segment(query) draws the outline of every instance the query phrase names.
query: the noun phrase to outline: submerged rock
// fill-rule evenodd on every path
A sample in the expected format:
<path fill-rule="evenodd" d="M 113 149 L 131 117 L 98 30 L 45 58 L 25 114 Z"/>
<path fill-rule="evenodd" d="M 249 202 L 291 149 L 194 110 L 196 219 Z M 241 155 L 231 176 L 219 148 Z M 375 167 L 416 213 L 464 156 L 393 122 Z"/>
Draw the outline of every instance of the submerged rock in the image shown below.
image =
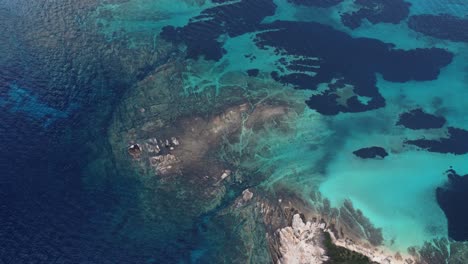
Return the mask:
<path fill-rule="evenodd" d="M 168 154 L 167 155 L 163 155 L 151 157 L 150 159 L 150 163 L 155 169 L 157 174 L 160 175 L 165 175 L 179 171 L 179 170 L 176 166 L 176 164 L 180 162 L 174 155 Z"/>
<path fill-rule="evenodd" d="M 452 127 L 448 127 L 448 133 L 447 137 L 436 139 L 428 139 L 424 138 L 413 140 L 408 140 L 403 143 L 410 145 L 413 145 L 426 150 L 430 152 L 445 153 L 451 153 L 456 155 L 460 155 L 468 153 L 468 131 L 463 129 Z"/>
<path fill-rule="evenodd" d="M 436 197 L 439 205 L 446 215 L 448 222 L 448 235 L 453 239 L 457 241 L 468 241 L 468 213 L 466 209 L 466 205 L 468 201 L 468 175 L 459 175 L 454 169 L 450 169 L 446 172 L 448 180 L 445 186 L 436 188 Z"/>
<path fill-rule="evenodd" d="M 176 137 L 171 137 L 171 141 L 174 146 L 176 146 L 180 145 L 180 144 Z"/>
<path fill-rule="evenodd" d="M 253 77 L 254 77 L 258 76 L 259 72 L 259 69 L 251 69 L 247 70 L 247 72 L 248 76 Z"/>
<path fill-rule="evenodd" d="M 425 35 L 441 39 L 444 39 L 459 42 L 463 42 L 468 43 L 468 31 L 465 29 L 468 28 L 468 18 L 459 17 L 448 14 L 441 14 L 437 15 L 429 14 L 422 14 L 420 15 L 415 15 L 410 17 L 408 21 L 408 25 L 413 31 L 419 32 Z"/>
<path fill-rule="evenodd" d="M 139 158 L 141 154 L 142 150 L 140 146 L 141 145 L 136 144 L 132 144 L 128 149 L 128 153 L 135 159 Z"/>
<path fill-rule="evenodd" d="M 371 146 L 373 147 L 363 148 L 362 148 L 353 152 L 354 155 L 363 159 L 379 158 L 382 159 L 389 155 L 388 154 L 386 150 L 384 148 L 376 146 Z"/>
<path fill-rule="evenodd" d="M 245 202 L 246 202 L 252 199 L 253 197 L 253 193 L 248 189 L 247 189 L 243 191 L 242 194 L 242 198 L 244 201 Z"/>
<path fill-rule="evenodd" d="M 231 171 L 229 170 L 224 170 L 221 176 L 221 180 L 223 180 L 230 176 L 231 175 Z"/>
<path fill-rule="evenodd" d="M 324 115 L 336 115 L 341 112 L 355 113 L 362 112 L 384 107 L 386 103 L 383 97 L 378 90 L 376 74 L 381 74 L 386 81 L 397 82 L 433 80 L 437 78 L 441 69 L 452 62 L 453 54 L 444 49 L 434 48 L 421 48 L 408 50 L 398 49 L 391 43 L 386 43 L 376 39 L 364 38 L 355 38 L 350 35 L 325 25 L 313 22 L 307 22 L 276 21 L 264 26 L 265 30 L 256 34 L 255 43 L 259 48 L 264 49 L 269 47 L 277 49 L 281 58 L 277 61 L 280 66 L 288 57 L 297 56 L 307 60 L 308 71 L 304 69 L 300 72 L 279 70 L 271 72 L 272 78 L 278 82 L 290 85 L 297 89 L 318 90 L 321 84 L 330 84 L 327 89 L 313 95 L 305 102 L 309 107 Z M 349 98 L 345 96 L 340 98 L 339 86 L 332 85 L 335 78 L 342 78 L 341 82 L 352 86 L 354 95 Z M 287 66 L 298 66 L 303 67 L 303 62 L 286 62 Z M 344 91 L 347 95 L 351 94 L 348 89 Z"/>
<path fill-rule="evenodd" d="M 407 128 L 415 130 L 418 129 L 442 128 L 446 122 L 445 117 L 433 115 L 425 112 L 421 108 L 417 108 L 405 113 L 401 114 L 397 123 L 397 125 L 401 125 Z"/>
<path fill-rule="evenodd" d="M 145 142 L 145 147 L 148 152 L 148 153 L 152 153 L 159 154 L 161 150 L 157 141 L 158 140 L 154 138 L 150 138 L 146 144 Z"/>

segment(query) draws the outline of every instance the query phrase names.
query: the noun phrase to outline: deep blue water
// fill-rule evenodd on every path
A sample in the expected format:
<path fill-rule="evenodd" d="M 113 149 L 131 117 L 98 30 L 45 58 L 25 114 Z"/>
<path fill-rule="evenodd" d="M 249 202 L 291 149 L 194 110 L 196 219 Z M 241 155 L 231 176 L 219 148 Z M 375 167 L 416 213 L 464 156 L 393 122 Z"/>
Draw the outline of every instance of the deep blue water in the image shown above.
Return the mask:
<path fill-rule="evenodd" d="M 131 230 L 124 230 L 127 224 L 136 226 L 139 220 L 132 218 L 139 210 L 134 201 L 137 184 L 121 175 L 110 165 L 101 170 L 112 176 L 112 184 L 101 185 L 93 189 L 83 187 L 83 170 L 89 162 L 107 150 L 109 146 L 105 138 L 107 124 L 113 106 L 127 86 L 138 77 L 140 71 L 130 74 L 123 73 L 116 56 L 106 56 L 105 51 L 107 44 L 103 38 L 81 28 L 82 16 L 97 4 L 93 1 L 0 1 L 1 46 L 0 57 L 0 144 L 2 148 L 0 154 L 0 263 L 161 263 L 161 259 L 170 263 L 187 256 L 190 243 L 177 243 L 173 234 L 170 240 L 155 236 L 147 230 L 138 233 Z M 145 72 L 147 65 L 141 65 L 141 72 Z"/>

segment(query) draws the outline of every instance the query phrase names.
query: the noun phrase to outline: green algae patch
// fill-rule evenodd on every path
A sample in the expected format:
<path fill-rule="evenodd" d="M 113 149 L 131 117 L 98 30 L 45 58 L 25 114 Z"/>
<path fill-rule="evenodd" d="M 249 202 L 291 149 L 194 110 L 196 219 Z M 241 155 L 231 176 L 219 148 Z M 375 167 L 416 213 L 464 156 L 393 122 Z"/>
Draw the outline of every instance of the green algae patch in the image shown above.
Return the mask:
<path fill-rule="evenodd" d="M 336 245 L 332 241 L 330 234 L 328 232 L 324 232 L 324 245 L 326 249 L 327 255 L 330 258 L 324 263 L 329 264 L 374 264 L 377 262 L 372 262 L 368 257 L 361 254 Z"/>

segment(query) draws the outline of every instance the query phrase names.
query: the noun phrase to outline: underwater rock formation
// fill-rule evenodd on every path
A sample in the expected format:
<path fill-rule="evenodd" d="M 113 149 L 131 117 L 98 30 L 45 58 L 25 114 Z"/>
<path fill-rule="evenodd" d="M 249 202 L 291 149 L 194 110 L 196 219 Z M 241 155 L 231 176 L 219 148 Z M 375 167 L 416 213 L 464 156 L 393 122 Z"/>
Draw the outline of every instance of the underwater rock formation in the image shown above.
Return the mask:
<path fill-rule="evenodd" d="M 140 146 L 138 144 L 134 144 L 130 146 L 129 145 L 128 151 L 131 156 L 136 159 L 140 157 L 141 151 L 142 151 Z"/>
<path fill-rule="evenodd" d="M 425 139 L 425 138 L 413 140 L 407 140 L 403 143 L 413 145 L 431 152 L 444 153 L 450 153 L 460 155 L 468 153 L 468 131 L 463 129 L 452 127 L 448 127 L 448 133 L 447 137 L 442 138 L 438 139 Z"/>
<path fill-rule="evenodd" d="M 448 230 L 450 238 L 451 238 L 457 241 L 468 241 L 468 213 L 466 210 L 466 205 L 468 202 L 468 174 L 463 176 L 459 175 L 455 170 L 449 169 L 446 173 L 448 180 L 446 186 L 437 188 L 436 192 L 437 202 L 446 215 L 448 222 Z"/>
<path fill-rule="evenodd" d="M 164 175 L 173 174 L 179 172 L 177 166 L 180 161 L 177 157 L 171 154 L 165 154 L 167 155 L 162 155 L 151 157 L 150 157 L 149 161 L 152 167 L 154 167 L 155 171 L 157 175 Z"/>
<path fill-rule="evenodd" d="M 382 159 L 389 155 L 388 154 L 386 150 L 384 148 L 376 146 L 371 146 L 373 147 L 363 148 L 362 148 L 353 152 L 353 154 L 357 156 L 358 157 L 365 159 L 375 158 L 379 158 Z"/>
<path fill-rule="evenodd" d="M 259 69 L 249 69 L 248 71 L 247 69 L 247 74 L 252 77 L 254 77 L 258 76 L 259 72 Z"/>
<path fill-rule="evenodd" d="M 395 49 L 393 44 L 374 39 L 356 38 L 328 26 L 313 22 L 279 21 L 262 24 L 261 22 L 265 17 L 273 15 L 276 7 L 273 1 L 265 0 L 250 2 L 246 0 L 224 4 L 204 10 L 201 15 L 195 17 L 184 27 L 165 27 L 161 33 L 161 37 L 176 44 L 183 44 L 187 47 L 186 56 L 193 59 L 202 58 L 219 62 L 226 52 L 222 49 L 227 37 L 233 38 L 245 33 L 257 32 L 254 39 L 256 46 L 262 50 L 272 48 L 280 58 L 277 62 L 278 70 L 271 71 L 271 76 L 278 82 L 300 89 L 316 90 L 320 84 L 328 84 L 329 88 L 319 94 L 314 95 L 306 102 L 309 107 L 325 115 L 335 115 L 341 112 L 362 112 L 384 107 L 386 102 L 376 87 L 376 74 L 380 72 L 385 80 L 395 82 L 433 80 L 437 78 L 440 70 L 452 61 L 453 54 L 443 49 L 433 48 L 406 50 Z M 381 21 L 395 23 L 406 17 L 409 4 L 403 1 L 379 1 L 375 0 L 365 1 L 356 1 L 363 6 L 365 17 L 376 23 Z M 336 79 L 340 79 L 345 88 L 333 85 Z M 255 76 L 256 71 L 249 71 L 248 75 Z M 201 35 L 198 28 L 206 28 Z M 406 12 L 393 12 L 402 8 Z M 239 10 L 250 10 L 245 12 Z"/>
<path fill-rule="evenodd" d="M 407 128 L 415 130 L 416 129 L 425 129 L 438 128 L 442 128 L 446 121 L 445 117 L 433 115 L 425 112 L 420 108 L 417 108 L 405 113 L 400 114 L 399 119 L 396 125 L 401 125 Z"/>
<path fill-rule="evenodd" d="M 465 29 L 468 28 L 468 19 L 454 16 L 453 15 L 445 14 L 434 15 L 430 14 L 423 14 L 421 15 L 415 15 L 410 17 L 408 21 L 408 26 L 413 30 L 421 33 L 425 35 L 441 39 L 444 39 L 459 42 L 468 42 L 468 31 Z"/>
<path fill-rule="evenodd" d="M 205 118 L 198 116 L 182 118 L 174 124 L 172 128 L 162 129 L 157 129 L 154 133 L 171 136 L 171 140 L 165 139 L 160 140 L 155 138 L 143 139 L 135 139 L 140 143 L 131 145 L 143 145 L 138 156 L 148 157 L 149 165 L 155 169 L 155 173 L 160 176 L 175 174 L 193 174 L 188 171 L 200 166 L 206 160 L 211 160 L 210 169 L 199 175 L 200 177 L 208 175 L 215 180 L 219 174 L 215 171 L 223 171 L 222 165 L 209 158 L 211 149 L 216 149 L 225 137 L 229 137 L 236 133 L 243 126 L 248 129 L 254 128 L 277 117 L 288 115 L 286 106 L 280 106 L 258 105 L 253 109 L 247 104 L 243 104 L 228 108 L 223 112 L 211 118 Z M 232 173 L 228 170 L 224 170 L 221 176 L 221 181 Z M 148 167 L 148 163 L 140 162 L 140 166 L 144 168 Z"/>
<path fill-rule="evenodd" d="M 248 189 L 247 189 L 243 191 L 242 194 L 242 198 L 244 202 L 247 202 L 253 198 L 253 193 Z"/>
<path fill-rule="evenodd" d="M 244 0 L 227 3 L 204 10 L 200 15 L 191 19 L 188 25 L 178 28 L 171 26 L 164 27 L 161 36 L 166 40 L 187 45 L 187 57 L 194 59 L 202 56 L 208 60 L 218 60 L 223 56 L 226 51 L 222 47 L 223 43 L 218 39 L 221 35 L 225 34 L 231 37 L 239 36 L 244 33 L 255 31 L 263 19 L 268 16 L 274 15 L 276 6 L 272 0 L 258 0 L 254 1 Z"/>
<path fill-rule="evenodd" d="M 316 90 L 320 84 L 327 84 L 329 88 L 319 94 L 314 95 L 306 102 L 309 107 L 325 115 L 335 115 L 341 112 L 361 112 L 379 108 L 385 106 L 385 100 L 380 94 L 376 85 L 376 73 L 381 73 L 385 80 L 395 82 L 405 82 L 411 80 L 419 81 L 436 79 L 439 74 L 441 68 L 452 62 L 453 54 L 445 50 L 436 48 L 407 50 L 395 49 L 393 45 L 375 39 L 361 38 L 354 38 L 347 34 L 321 24 L 312 22 L 299 22 L 277 21 L 263 26 L 267 31 L 256 34 L 256 45 L 261 48 L 272 47 L 280 51 L 283 56 L 306 58 L 310 62 L 312 67 L 302 73 L 280 73 L 276 71 L 272 73 L 272 78 L 281 83 L 292 85 L 295 89 L 305 89 Z M 285 62 L 294 65 L 295 61 Z M 298 64 L 303 65 L 302 59 Z"/>

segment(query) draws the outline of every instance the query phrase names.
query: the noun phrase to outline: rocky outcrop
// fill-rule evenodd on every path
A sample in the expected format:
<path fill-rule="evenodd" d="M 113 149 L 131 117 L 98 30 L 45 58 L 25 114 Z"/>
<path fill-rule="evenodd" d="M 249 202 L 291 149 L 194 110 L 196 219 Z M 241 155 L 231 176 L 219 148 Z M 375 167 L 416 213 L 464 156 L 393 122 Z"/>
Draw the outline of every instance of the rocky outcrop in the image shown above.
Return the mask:
<path fill-rule="evenodd" d="M 218 182 L 219 171 L 222 171 L 221 176 L 221 180 L 225 180 L 232 172 L 222 166 L 220 161 L 206 157 L 212 155 L 209 150 L 218 149 L 226 137 L 235 136 L 242 128 L 251 129 L 261 129 L 262 125 L 272 120 L 286 116 L 288 113 L 288 108 L 283 105 L 278 105 L 260 104 L 254 107 L 246 103 L 230 107 L 224 111 L 210 118 L 204 118 L 199 116 L 182 118 L 177 121 L 172 128 L 159 129 L 151 131 L 146 129 L 142 135 L 147 134 L 152 134 L 151 138 L 143 139 L 137 139 L 131 142 L 128 152 L 135 159 L 139 161 L 141 156 L 147 158 L 148 162 L 140 162 L 138 163 L 142 168 L 153 167 L 156 175 L 163 176 L 176 173 L 179 174 L 189 169 L 204 170 L 203 177 L 207 176 L 215 182 Z M 209 163 L 209 169 L 205 166 L 207 160 Z M 153 135 L 157 133 L 163 136 L 157 137 Z"/>
<path fill-rule="evenodd" d="M 173 155 L 172 154 L 169 154 L 165 155 L 155 156 L 150 158 L 150 162 L 151 166 L 155 168 L 156 173 L 159 175 L 164 175 L 172 173 L 176 173 L 178 170 L 176 166 L 181 161 Z"/>
<path fill-rule="evenodd" d="M 293 216 L 292 225 L 281 229 L 277 232 L 279 233 L 280 246 L 279 250 L 282 256 L 280 260 L 276 263 L 281 264 L 318 264 L 328 260 L 324 247 L 321 242 L 323 229 L 326 224 L 312 223 L 308 221 L 305 224 L 298 213 Z"/>
<path fill-rule="evenodd" d="M 378 241 L 378 230 L 371 226 L 367 219 L 359 212 L 353 208 L 349 201 L 331 217 L 327 211 L 310 205 L 288 192 L 278 193 L 276 198 L 265 198 L 260 192 L 249 202 L 258 207 L 266 229 L 272 262 L 276 264 L 300 263 L 358 263 L 407 264 L 423 263 L 417 253 L 412 255 L 404 252 L 394 252 L 389 250 Z M 358 233 L 357 229 L 365 233 Z"/>
<path fill-rule="evenodd" d="M 313 222 L 303 220 L 300 214 L 294 214 L 291 226 L 280 228 L 277 232 L 279 239 L 279 252 L 281 256 L 276 264 L 313 264 L 326 263 L 329 261 L 337 261 L 337 263 L 348 263 L 343 261 L 357 259 L 362 263 L 399 264 L 418 263 L 416 257 L 407 255 L 403 257 L 401 254 L 392 252 L 381 247 L 369 246 L 366 242 L 362 243 L 346 238 L 336 239 L 332 231 L 326 227 L 326 223 L 313 221 Z"/>
<path fill-rule="evenodd" d="M 248 189 L 247 189 L 243 191 L 242 194 L 242 199 L 245 201 L 243 202 L 247 202 L 253 198 L 253 193 Z"/>
<path fill-rule="evenodd" d="M 139 144 L 133 144 L 129 146 L 128 149 L 129 154 L 135 159 L 138 159 L 140 156 L 141 152 L 141 148 Z"/>

